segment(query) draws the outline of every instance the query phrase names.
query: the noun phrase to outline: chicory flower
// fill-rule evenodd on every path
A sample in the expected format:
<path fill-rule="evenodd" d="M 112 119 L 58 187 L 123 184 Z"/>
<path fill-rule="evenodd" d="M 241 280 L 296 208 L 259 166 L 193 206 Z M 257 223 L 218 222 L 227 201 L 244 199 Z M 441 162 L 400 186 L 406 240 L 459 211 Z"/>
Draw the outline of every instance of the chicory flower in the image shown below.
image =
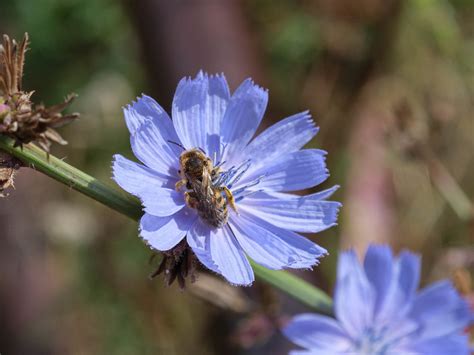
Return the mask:
<path fill-rule="evenodd" d="M 183 78 L 178 85 L 173 101 L 171 119 L 156 101 L 145 95 L 124 109 L 126 123 L 131 135 L 132 150 L 141 163 L 136 163 L 118 155 L 114 156 L 113 173 L 115 181 L 124 189 L 140 198 L 145 212 L 140 222 L 140 236 L 152 249 L 164 252 L 168 265 L 163 265 L 158 272 L 180 267 L 179 277 L 185 276 L 190 248 L 204 266 L 223 276 L 231 283 L 237 285 L 250 285 L 255 279 L 248 257 L 269 269 L 298 268 L 311 268 L 328 251 L 297 233 L 315 233 L 335 225 L 340 203 L 326 200 L 338 187 L 304 196 L 297 195 L 292 192 L 311 188 L 325 181 L 329 175 L 325 162 L 326 152 L 316 149 L 300 149 L 319 132 L 307 111 L 299 113 L 280 121 L 254 137 L 263 117 L 268 102 L 268 92 L 247 79 L 231 94 L 224 75 L 209 76 L 200 72 L 195 79 Z"/>
<path fill-rule="evenodd" d="M 386 355 L 393 354 L 466 355 L 470 354 L 468 337 L 464 330 L 474 319 L 468 305 L 448 281 L 440 281 L 418 291 L 420 272 L 420 257 L 410 252 L 404 251 L 395 259 L 389 247 L 372 245 L 368 249 L 362 265 L 358 260 L 354 251 L 342 252 L 339 259 L 337 280 L 334 303 L 335 318 L 314 314 L 302 314 L 295 317 L 283 330 L 284 334 L 296 344 L 307 350 L 294 350 L 289 354 L 357 354 Z"/>

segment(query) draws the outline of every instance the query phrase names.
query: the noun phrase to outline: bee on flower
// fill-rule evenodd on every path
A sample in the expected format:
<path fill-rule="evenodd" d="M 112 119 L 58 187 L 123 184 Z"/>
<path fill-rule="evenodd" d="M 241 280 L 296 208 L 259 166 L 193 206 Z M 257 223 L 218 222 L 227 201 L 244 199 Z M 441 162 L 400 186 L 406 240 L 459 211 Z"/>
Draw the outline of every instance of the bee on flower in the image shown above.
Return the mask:
<path fill-rule="evenodd" d="M 145 212 L 140 222 L 140 236 L 152 249 L 163 252 L 164 258 L 156 274 L 163 272 L 169 284 L 176 278 L 184 286 L 184 278 L 196 268 L 196 258 L 207 268 L 221 275 L 234 285 L 250 285 L 254 280 L 254 275 L 248 258 L 270 269 L 310 269 L 328 251 L 297 233 L 316 233 L 335 225 L 340 203 L 327 200 L 338 187 L 304 196 L 297 195 L 292 192 L 311 188 L 325 181 L 329 175 L 325 162 L 326 152 L 316 149 L 301 149 L 318 131 L 308 112 L 298 113 L 277 123 L 255 136 L 267 106 L 268 92 L 247 79 L 231 95 L 224 75 L 209 76 L 201 72 L 194 79 L 184 78 L 179 82 L 173 101 L 171 119 L 156 101 L 145 95 L 124 109 L 125 120 L 130 133 L 132 150 L 141 163 L 135 163 L 118 154 L 113 159 L 113 177 L 122 188 L 140 198 Z"/>

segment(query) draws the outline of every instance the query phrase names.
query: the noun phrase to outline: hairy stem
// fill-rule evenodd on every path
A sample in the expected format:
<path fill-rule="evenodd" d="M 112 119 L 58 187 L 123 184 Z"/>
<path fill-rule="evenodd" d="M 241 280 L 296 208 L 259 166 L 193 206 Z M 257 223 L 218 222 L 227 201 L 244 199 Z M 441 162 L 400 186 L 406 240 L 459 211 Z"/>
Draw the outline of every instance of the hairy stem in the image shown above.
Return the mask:
<path fill-rule="evenodd" d="M 20 160 L 26 166 L 41 172 L 52 178 L 121 213 L 135 220 L 139 220 L 142 214 L 142 208 L 139 200 L 105 184 L 63 161 L 45 152 L 31 143 L 21 147 L 14 147 L 14 141 L 6 137 L 0 136 L 0 149 Z M 303 280 L 287 272 L 270 270 L 252 262 L 255 274 L 261 279 L 316 310 L 323 313 L 330 314 L 332 309 L 332 300 L 326 293 Z"/>

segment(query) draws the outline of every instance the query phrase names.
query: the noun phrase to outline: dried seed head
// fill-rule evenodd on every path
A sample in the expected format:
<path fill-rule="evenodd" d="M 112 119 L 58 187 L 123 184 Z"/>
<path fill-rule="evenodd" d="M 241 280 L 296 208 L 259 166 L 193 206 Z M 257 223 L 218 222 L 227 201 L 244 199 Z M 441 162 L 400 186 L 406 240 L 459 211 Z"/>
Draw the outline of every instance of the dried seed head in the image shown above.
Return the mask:
<path fill-rule="evenodd" d="M 4 192 L 7 188 L 14 187 L 14 178 L 16 171 L 21 167 L 21 162 L 15 158 L 5 153 L 0 151 L 0 198 L 5 196 Z"/>
<path fill-rule="evenodd" d="M 187 243 L 184 238 L 180 243 L 170 250 L 162 253 L 162 259 L 156 271 L 150 275 L 151 279 L 163 273 L 166 286 L 170 286 L 176 279 L 181 290 L 185 290 L 185 281 L 188 275 L 192 283 L 195 282 L 196 278 L 197 259 L 194 253 Z"/>
<path fill-rule="evenodd" d="M 54 130 L 80 117 L 77 113 L 65 115 L 61 113 L 74 99 L 76 95 L 68 95 L 62 103 L 47 108 L 43 104 L 36 105 L 30 100 L 34 92 L 27 92 L 22 90 L 22 82 L 24 62 L 28 44 L 28 35 L 25 34 L 24 39 L 18 44 L 15 40 L 11 40 L 7 35 L 3 35 L 3 43 L 0 47 L 0 133 L 15 139 L 17 145 L 33 142 L 37 143 L 40 147 L 49 152 L 51 141 L 62 145 L 68 143 Z"/>

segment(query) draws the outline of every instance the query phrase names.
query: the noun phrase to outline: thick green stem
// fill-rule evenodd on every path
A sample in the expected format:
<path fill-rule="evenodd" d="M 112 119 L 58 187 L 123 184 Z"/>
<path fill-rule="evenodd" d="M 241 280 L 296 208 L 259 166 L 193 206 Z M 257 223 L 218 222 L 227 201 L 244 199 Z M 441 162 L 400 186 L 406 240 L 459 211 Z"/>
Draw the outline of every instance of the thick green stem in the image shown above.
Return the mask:
<path fill-rule="evenodd" d="M 48 154 L 36 146 L 32 144 L 23 145 L 23 147 L 14 147 L 13 140 L 0 136 L 0 149 L 1 149 L 23 162 L 25 166 L 35 169 L 60 182 L 125 215 L 136 220 L 140 218 L 142 214 L 141 206 L 139 201 L 131 196 L 106 185 L 98 180 L 66 163 L 62 160 Z"/>
<path fill-rule="evenodd" d="M 3 150 L 23 162 L 27 166 L 41 172 L 54 179 L 131 218 L 138 221 L 142 214 L 141 203 L 136 199 L 103 183 L 57 158 L 48 154 L 39 148 L 31 144 L 21 147 L 14 147 L 13 140 L 0 135 L 0 150 Z M 276 271 L 267 269 L 255 263 L 251 263 L 256 275 L 264 281 L 270 284 L 305 304 L 322 313 L 331 313 L 332 305 L 331 299 L 326 293 L 303 280 L 285 271 Z"/>

